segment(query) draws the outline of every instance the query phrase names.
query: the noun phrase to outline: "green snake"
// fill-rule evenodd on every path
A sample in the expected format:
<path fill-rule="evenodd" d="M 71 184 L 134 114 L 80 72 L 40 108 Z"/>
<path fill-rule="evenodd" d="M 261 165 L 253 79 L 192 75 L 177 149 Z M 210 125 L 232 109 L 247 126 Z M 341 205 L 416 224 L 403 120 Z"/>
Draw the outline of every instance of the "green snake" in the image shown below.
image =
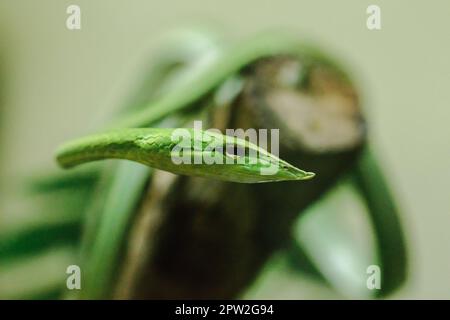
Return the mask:
<path fill-rule="evenodd" d="M 253 166 L 243 165 L 219 166 L 199 165 L 174 166 L 170 157 L 171 136 L 172 128 L 183 127 L 192 119 L 198 118 L 203 109 L 210 107 L 206 103 L 225 82 L 256 61 L 273 56 L 289 56 L 298 57 L 307 62 L 320 63 L 331 68 L 341 75 L 344 80 L 348 79 L 346 73 L 335 63 L 313 47 L 298 41 L 297 36 L 266 33 L 220 51 L 216 58 L 196 73 L 187 67 L 165 73 L 164 69 L 173 70 L 172 65 L 179 65 L 180 61 L 161 60 L 156 63 L 166 78 L 175 78 L 186 72 L 196 74 L 187 80 L 162 89 L 162 93 L 149 99 L 151 88 L 144 88 L 145 103 L 136 98 L 137 104 L 130 105 L 101 132 L 67 143 L 58 150 L 58 162 L 65 168 L 89 161 L 112 158 L 127 159 L 137 162 L 121 162 L 81 167 L 72 173 L 51 175 L 34 183 L 35 193 L 50 194 L 64 190 L 70 191 L 71 195 L 65 195 L 66 199 L 75 199 L 81 203 L 89 202 L 84 215 L 81 249 L 76 262 L 81 264 L 84 274 L 84 287 L 78 296 L 82 298 L 99 298 L 110 297 L 113 275 L 116 270 L 120 253 L 132 215 L 142 198 L 147 182 L 151 178 L 153 170 L 140 164 L 180 174 L 205 177 L 228 181 L 249 183 L 282 180 L 301 180 L 311 178 L 313 174 L 302 170 L 247 142 L 236 139 L 234 144 L 255 149 L 269 160 L 283 164 L 275 177 L 259 175 L 260 164 Z M 367 202 L 379 241 L 380 263 L 383 269 L 385 286 L 380 294 L 387 294 L 399 286 L 405 276 L 406 260 L 403 238 L 394 201 L 370 150 L 366 148 L 354 172 L 354 182 Z M 16 241 L 5 239 L 3 248 L 13 256 L 16 251 Z M 190 61 L 181 61 L 188 67 Z M 204 149 L 191 151 L 205 153 Z M 24 239 L 28 239 L 29 234 L 23 234 Z M 315 172 L 320 178 L 322 172 Z"/>

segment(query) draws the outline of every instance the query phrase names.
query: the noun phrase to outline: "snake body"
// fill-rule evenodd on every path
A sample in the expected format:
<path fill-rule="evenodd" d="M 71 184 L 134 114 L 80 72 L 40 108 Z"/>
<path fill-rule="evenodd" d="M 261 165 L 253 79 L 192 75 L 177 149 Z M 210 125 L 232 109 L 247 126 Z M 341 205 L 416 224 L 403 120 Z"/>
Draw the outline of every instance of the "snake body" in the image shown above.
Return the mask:
<path fill-rule="evenodd" d="M 226 181 L 245 183 L 268 182 L 287 180 L 302 180 L 312 178 L 315 174 L 298 169 L 254 144 L 238 138 L 205 131 L 183 128 L 174 129 L 162 128 L 138 128 L 136 129 L 124 129 L 91 136 L 70 142 L 62 146 L 58 152 L 57 159 L 60 165 L 66 169 L 82 163 L 110 158 L 132 160 L 154 168 L 180 174 L 220 179 Z M 189 153 L 189 163 L 174 163 L 172 150 L 180 143 L 175 139 L 177 130 L 187 133 L 190 139 L 189 143 L 183 147 L 183 153 Z M 227 141 L 232 141 L 232 147 L 241 147 L 244 151 L 242 155 L 244 161 L 236 161 L 236 156 L 227 153 Z M 266 168 L 272 164 L 278 167 L 273 174 L 261 175 L 261 169 Z M 208 155 L 212 157 L 219 156 L 220 163 L 205 164 L 203 158 Z M 194 163 L 194 157 L 200 158 L 200 163 Z M 251 159 L 251 155 L 257 155 L 256 159 Z"/>

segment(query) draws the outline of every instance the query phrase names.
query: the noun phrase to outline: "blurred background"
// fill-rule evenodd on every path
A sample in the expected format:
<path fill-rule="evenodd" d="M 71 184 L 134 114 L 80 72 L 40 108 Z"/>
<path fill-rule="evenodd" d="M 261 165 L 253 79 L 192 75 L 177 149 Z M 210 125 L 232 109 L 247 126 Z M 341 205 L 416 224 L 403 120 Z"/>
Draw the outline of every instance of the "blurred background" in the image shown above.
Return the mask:
<path fill-rule="evenodd" d="M 163 37 L 171 30 L 194 26 L 215 29 L 226 39 L 237 40 L 267 29 L 288 29 L 311 41 L 344 65 L 358 87 L 370 126 L 370 138 L 383 163 L 403 212 L 403 221 L 410 252 L 410 275 L 407 284 L 390 297 L 401 299 L 448 299 L 450 295 L 450 146 L 449 109 L 450 92 L 447 88 L 450 82 L 450 3 L 444 0 L 431 2 L 346 0 L 340 1 L 266 1 L 209 1 L 205 0 L 179 1 L 124 1 L 1 0 L 0 8 L 0 228 L 6 228 L 34 218 L 29 211 L 19 210 L 21 203 L 12 195 L 19 180 L 29 173 L 56 166 L 53 159 L 54 150 L 58 144 L 95 128 L 110 108 L 121 104 L 135 85 L 137 71 L 148 61 Z M 342 297 L 326 286 L 283 269 L 283 257 L 275 257 L 271 263 L 280 266 L 266 270 L 245 296 L 253 298 L 337 298 Z M 382 30 L 370 31 L 366 28 L 366 7 L 375 3 L 381 7 Z M 66 7 L 75 3 L 81 7 L 82 30 L 71 31 L 66 28 Z M 0 272 L 0 283 L 6 284 L 8 275 Z M 65 252 L 56 257 L 63 265 Z M 56 268 L 55 264 L 50 263 L 41 268 Z"/>

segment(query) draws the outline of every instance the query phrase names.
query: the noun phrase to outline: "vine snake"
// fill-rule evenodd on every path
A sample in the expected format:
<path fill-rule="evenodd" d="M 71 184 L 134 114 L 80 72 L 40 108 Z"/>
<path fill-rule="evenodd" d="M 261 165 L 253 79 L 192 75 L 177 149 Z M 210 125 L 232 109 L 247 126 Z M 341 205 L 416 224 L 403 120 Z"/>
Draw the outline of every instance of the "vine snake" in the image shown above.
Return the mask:
<path fill-rule="evenodd" d="M 127 140 L 131 131 L 140 132 L 154 129 L 125 129 L 153 126 L 166 126 L 165 121 L 173 116 L 172 124 L 182 125 L 186 122 L 173 119 L 180 118 L 180 114 L 197 113 L 204 105 L 205 97 L 209 97 L 228 78 L 234 74 L 239 73 L 249 64 L 269 56 L 300 56 L 305 61 L 317 61 L 337 71 L 345 81 L 348 77 L 336 64 L 308 45 L 299 42 L 296 37 L 275 34 L 259 36 L 250 41 L 223 51 L 215 61 L 194 79 L 178 86 L 156 100 L 151 101 L 148 105 L 134 106 L 129 114 L 125 114 L 111 124 L 109 128 L 120 128 L 116 141 Z M 86 289 L 80 296 L 87 298 L 106 297 L 118 257 L 121 244 L 124 238 L 130 217 L 141 199 L 147 181 L 152 171 L 134 163 L 120 163 L 103 167 L 100 180 L 97 184 L 98 193 L 94 198 L 86 216 L 82 255 L 83 265 L 86 271 Z M 395 288 L 404 276 L 405 260 L 402 236 L 399 228 L 395 206 L 389 206 L 385 213 L 387 221 L 393 221 L 391 231 L 384 234 L 382 245 L 385 248 L 395 243 L 400 263 L 395 269 L 395 275 L 387 279 L 387 292 Z M 60 162 L 69 166 L 73 164 L 71 156 L 75 156 L 72 147 L 76 149 L 80 147 L 80 140 L 59 153 Z M 48 186 L 50 190 L 57 187 L 62 181 L 69 186 L 83 176 L 78 174 L 70 178 L 58 175 Z M 356 182 L 362 184 L 364 192 L 374 189 L 369 180 L 365 179 L 367 171 L 358 169 Z M 392 256 L 382 258 L 385 270 L 392 270 Z M 90 151 L 98 150 L 110 136 L 106 135 Z M 378 202 L 370 198 L 369 206 L 379 213 Z M 298 179 L 311 176 L 297 168 Z M 92 146 L 91 141 L 103 133 L 86 138 L 87 145 Z M 385 222 L 378 220 L 373 221 L 377 227 L 386 230 L 379 226 Z M 210 175 L 218 177 L 216 167 Z M 208 176 L 203 168 L 198 174 Z M 88 155 L 82 147 L 79 154 Z M 93 173 L 98 181 L 98 168 Z M 102 157 L 108 156 L 105 149 Z M 116 234 L 115 239 L 111 238 L 110 234 Z M 141 157 L 133 155 L 132 160 Z M 122 150 L 125 154 L 128 147 Z M 376 175 L 380 175 L 375 171 L 371 171 Z M 137 178 L 130 181 L 131 176 Z M 397 232 L 397 237 L 391 237 Z"/>

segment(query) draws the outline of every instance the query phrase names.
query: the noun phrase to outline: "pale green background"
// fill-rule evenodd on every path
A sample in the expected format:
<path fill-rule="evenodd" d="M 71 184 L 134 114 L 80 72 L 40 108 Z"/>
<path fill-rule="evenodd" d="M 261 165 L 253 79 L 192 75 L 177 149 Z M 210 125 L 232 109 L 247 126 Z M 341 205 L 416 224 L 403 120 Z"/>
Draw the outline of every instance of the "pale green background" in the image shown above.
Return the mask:
<path fill-rule="evenodd" d="M 392 297 L 397 298 L 450 298 L 450 110 L 449 106 L 450 96 L 450 1 L 361 1 L 268 1 L 264 0 L 234 1 L 193 0 L 189 1 L 79 1 L 34 1 L 0 0 L 0 43 L 3 72 L 1 153 L 2 201 L 6 202 L 11 183 L 31 169 L 38 169 L 51 163 L 54 149 L 60 142 L 85 132 L 99 121 L 107 107 L 119 104 L 129 91 L 137 69 L 147 60 L 166 31 L 193 25 L 210 25 L 222 31 L 226 37 L 233 39 L 247 36 L 255 32 L 276 27 L 286 28 L 303 35 L 345 62 L 359 84 L 370 119 L 372 139 L 382 156 L 405 213 L 405 219 L 412 255 L 411 277 L 407 285 Z M 66 8 L 70 4 L 79 4 L 82 11 L 82 31 L 70 31 L 65 28 Z M 366 9 L 369 4 L 379 4 L 382 11 L 382 31 L 370 31 L 365 27 Z M 326 288 L 312 285 L 307 293 L 287 288 L 290 297 L 334 297 Z M 280 297 L 286 297 L 287 282 L 280 286 Z"/>

